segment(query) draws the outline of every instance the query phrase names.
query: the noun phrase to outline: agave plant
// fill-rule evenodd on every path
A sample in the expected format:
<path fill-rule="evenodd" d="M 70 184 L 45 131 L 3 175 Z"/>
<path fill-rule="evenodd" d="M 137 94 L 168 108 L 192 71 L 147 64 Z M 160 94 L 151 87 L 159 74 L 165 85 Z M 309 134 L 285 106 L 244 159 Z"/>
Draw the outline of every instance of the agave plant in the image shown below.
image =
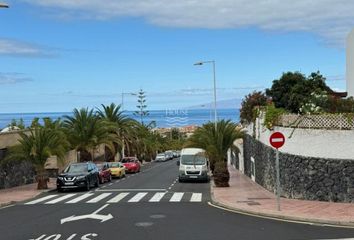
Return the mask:
<path fill-rule="evenodd" d="M 227 158 L 227 153 L 229 149 L 236 151 L 238 151 L 237 147 L 233 144 L 235 140 L 242 137 L 243 133 L 237 126 L 237 125 L 229 120 L 221 120 L 217 122 L 217 126 L 215 129 L 215 124 L 211 122 L 205 124 L 201 127 L 196 130 L 187 143 L 187 146 L 194 147 L 203 148 L 208 156 L 210 161 L 210 166 L 213 173 L 215 184 L 218 186 L 228 186 L 229 175 L 226 164 Z"/>

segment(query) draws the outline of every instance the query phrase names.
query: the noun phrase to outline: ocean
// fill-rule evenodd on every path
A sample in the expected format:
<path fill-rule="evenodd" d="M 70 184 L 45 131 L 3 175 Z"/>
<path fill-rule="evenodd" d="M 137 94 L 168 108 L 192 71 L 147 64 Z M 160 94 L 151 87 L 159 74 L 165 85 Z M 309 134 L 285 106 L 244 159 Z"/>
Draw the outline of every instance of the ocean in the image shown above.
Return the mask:
<path fill-rule="evenodd" d="M 181 109 L 177 110 L 171 109 L 165 110 L 153 110 L 149 111 L 149 115 L 143 118 L 143 121 L 146 125 L 152 121 L 156 122 L 156 127 L 162 128 L 165 127 L 178 127 L 190 125 L 196 125 L 200 126 L 203 124 L 214 120 L 214 111 L 207 109 Z M 18 120 L 23 119 L 25 126 L 30 126 L 33 119 L 36 118 L 40 118 L 41 119 L 47 117 L 54 119 L 62 118 L 66 115 L 72 115 L 72 112 L 52 112 L 50 113 L 0 113 L 0 129 L 7 127 L 13 119 Z M 218 119 L 229 119 L 235 123 L 239 122 L 239 109 L 218 109 L 217 112 Z M 134 111 L 126 111 L 127 115 L 139 121 L 140 121 L 140 117 L 134 115 Z"/>

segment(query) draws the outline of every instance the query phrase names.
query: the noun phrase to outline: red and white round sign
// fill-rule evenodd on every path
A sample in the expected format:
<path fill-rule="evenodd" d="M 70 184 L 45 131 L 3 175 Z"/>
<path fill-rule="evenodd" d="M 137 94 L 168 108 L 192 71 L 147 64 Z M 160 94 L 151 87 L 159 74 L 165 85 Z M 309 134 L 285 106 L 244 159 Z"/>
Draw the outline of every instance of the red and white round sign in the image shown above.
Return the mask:
<path fill-rule="evenodd" d="M 280 132 L 275 132 L 270 136 L 269 140 L 271 145 L 272 146 L 277 149 L 283 146 L 285 142 L 285 136 Z"/>

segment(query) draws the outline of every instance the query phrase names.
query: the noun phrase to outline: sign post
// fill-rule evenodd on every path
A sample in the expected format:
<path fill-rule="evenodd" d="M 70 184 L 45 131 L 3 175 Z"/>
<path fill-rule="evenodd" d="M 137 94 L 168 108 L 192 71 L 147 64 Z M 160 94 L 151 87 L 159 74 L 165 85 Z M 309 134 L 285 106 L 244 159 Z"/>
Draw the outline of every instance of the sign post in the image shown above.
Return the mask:
<path fill-rule="evenodd" d="M 277 205 L 277 210 L 280 211 L 280 178 L 279 159 L 279 151 L 278 149 L 284 145 L 285 141 L 285 137 L 282 133 L 278 132 L 274 132 L 270 137 L 269 142 L 270 140 L 271 147 L 272 145 L 275 149 L 276 147 L 276 179 Z"/>

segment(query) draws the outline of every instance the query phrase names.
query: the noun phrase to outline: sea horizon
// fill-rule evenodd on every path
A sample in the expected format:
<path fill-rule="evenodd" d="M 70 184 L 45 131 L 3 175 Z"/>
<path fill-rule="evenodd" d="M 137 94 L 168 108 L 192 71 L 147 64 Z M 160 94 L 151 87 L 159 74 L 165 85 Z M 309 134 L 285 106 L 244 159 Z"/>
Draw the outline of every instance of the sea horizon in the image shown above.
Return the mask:
<path fill-rule="evenodd" d="M 210 121 L 214 121 L 214 111 L 211 109 L 166 109 L 164 110 L 149 110 L 149 115 L 144 117 L 144 123 L 147 124 L 153 121 L 156 123 L 156 127 L 160 128 L 169 127 L 179 127 L 191 125 L 195 125 L 199 126 Z M 26 127 L 30 126 L 34 118 L 39 118 L 41 123 L 43 122 L 42 119 L 48 117 L 54 120 L 61 118 L 67 115 L 71 116 L 73 112 L 29 112 L 25 113 L 0 113 L 0 130 L 6 127 L 11 123 L 13 119 L 17 121 L 23 120 L 24 124 Z M 217 109 L 217 113 L 218 119 L 229 119 L 234 122 L 239 122 L 239 109 L 231 108 L 226 108 L 224 109 Z M 124 111 L 128 117 L 130 117 L 140 122 L 140 117 L 134 115 L 134 111 L 126 110 L 128 111 Z"/>

